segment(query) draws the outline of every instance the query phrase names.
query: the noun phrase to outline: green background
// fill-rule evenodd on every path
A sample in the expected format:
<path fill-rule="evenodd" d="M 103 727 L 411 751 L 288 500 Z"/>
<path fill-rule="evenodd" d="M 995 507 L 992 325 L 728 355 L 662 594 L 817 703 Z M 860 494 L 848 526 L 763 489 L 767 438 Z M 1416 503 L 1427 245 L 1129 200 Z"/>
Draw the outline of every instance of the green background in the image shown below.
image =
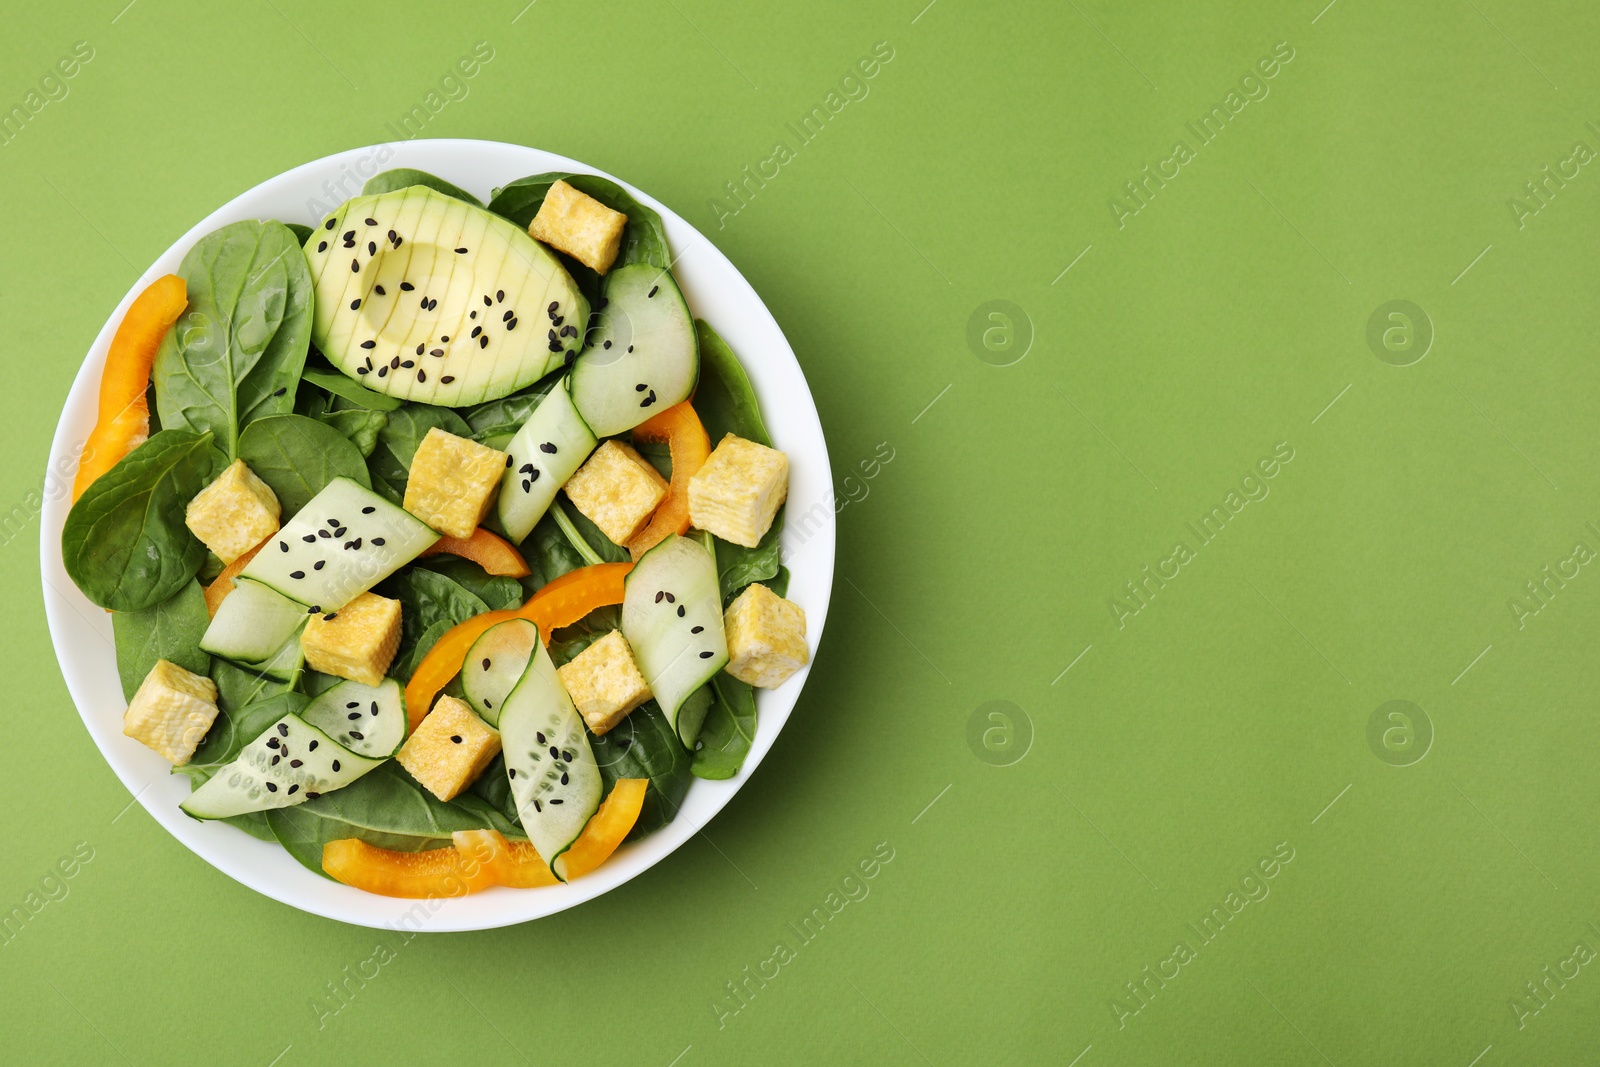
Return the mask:
<path fill-rule="evenodd" d="M 1574 546 L 1600 549 L 1600 381 L 1594 318 L 1600 178 L 1593 163 L 1534 201 L 1523 186 L 1600 139 L 1599 11 L 1592 4 L 1269 2 L 985 4 L 956 0 L 757 5 L 720 0 L 602 3 L 184 5 L 111 2 L 9 11 L 0 52 L 0 111 L 16 103 L 81 39 L 95 55 L 0 153 L 0 353 L 12 385 L 0 393 L 9 461 L 0 467 L 9 726 L 0 764 L 6 824 L 0 911 L 16 906 L 81 841 L 94 856 L 0 953 L 4 1060 L 22 1063 L 620 1062 L 1151 1063 L 1557 1063 L 1591 1059 L 1600 1004 L 1600 924 L 1594 757 L 1600 582 Z M 130 800 L 86 736 L 55 666 L 40 606 L 36 507 L 49 438 L 82 353 L 142 268 L 196 220 L 258 181 L 335 150 L 378 142 L 480 40 L 495 56 L 423 133 L 522 142 L 582 159 L 640 185 L 700 227 L 753 282 L 794 344 L 822 412 L 842 507 L 834 604 L 805 695 L 759 773 L 703 834 L 635 882 L 575 910 L 509 931 L 418 937 L 340 1004 L 325 989 L 373 955 L 380 935 L 295 912 L 231 882 L 175 842 Z M 894 58 L 805 146 L 786 131 L 882 40 Z M 1294 55 L 1210 144 L 1187 130 L 1282 41 Z M 791 929 L 877 848 L 894 856 L 809 943 Z M 783 139 L 796 156 L 729 218 L 708 202 Z M 1133 215 L 1124 187 L 1182 140 L 1195 156 Z M 1182 541 L 1194 556 L 1142 605 L 1124 590 Z M 1226 898 L 1273 849 L 1292 857 L 1234 916 Z M 1368 319 L 1394 299 L 1420 306 L 1389 341 L 1369 346 Z M 1182 940 L 1194 955 L 1141 1002 L 1123 986 L 1161 969 Z M 782 942 L 795 956 L 738 1002 L 727 995 Z M 1209 544 L 1186 525 L 1262 487 Z M 1392 699 L 1416 705 L 1369 740 L 1369 719 Z M 1293 452 L 1270 480 L 1241 483 L 1274 448 Z M 1228 921 L 1210 943 L 1188 928 L 1216 906 Z M 1016 305 L 1009 319 L 969 319 L 992 299 Z M 884 442 L 894 459 L 860 473 Z"/>

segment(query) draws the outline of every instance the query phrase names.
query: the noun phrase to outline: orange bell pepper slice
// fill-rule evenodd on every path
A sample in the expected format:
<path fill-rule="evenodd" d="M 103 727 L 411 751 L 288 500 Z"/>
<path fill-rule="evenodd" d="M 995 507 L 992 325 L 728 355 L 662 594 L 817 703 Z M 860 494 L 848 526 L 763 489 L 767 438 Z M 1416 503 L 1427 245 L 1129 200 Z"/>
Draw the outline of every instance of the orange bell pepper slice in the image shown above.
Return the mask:
<path fill-rule="evenodd" d="M 381 895 L 408 898 L 458 897 L 494 886 L 529 888 L 559 884 L 531 842 L 509 841 L 492 829 L 454 832 L 451 847 L 411 853 L 381 849 L 358 839 L 333 840 L 324 845 L 323 868 L 330 876 L 347 885 Z M 568 880 L 590 872 L 610 857 L 634 827 L 641 810 L 648 783 L 645 779 L 620 779 L 565 856 Z"/>
<path fill-rule="evenodd" d="M 564 872 L 569 880 L 589 873 L 607 860 L 632 829 L 640 815 L 648 783 L 648 779 L 622 779 L 617 781 L 578 839 L 558 861 L 565 860 Z"/>
<path fill-rule="evenodd" d="M 633 430 L 634 441 L 665 442 L 671 447 L 672 475 L 667 493 L 653 514 L 648 525 L 629 542 L 628 548 L 635 561 L 670 535 L 686 533 L 690 526 L 688 492 L 689 480 L 704 464 L 712 451 L 708 435 L 690 402 L 686 401 L 662 411 Z"/>
<path fill-rule="evenodd" d="M 530 570 L 524 559 L 515 547 L 503 538 L 481 527 L 476 527 L 470 537 L 463 539 L 445 535 L 421 552 L 420 556 L 439 554 L 451 554 L 477 563 L 490 575 L 520 578 L 529 574 Z"/>
<path fill-rule="evenodd" d="M 204 595 L 209 617 L 215 618 L 223 600 L 234 589 L 234 579 L 249 563 L 273 535 L 269 535 L 262 542 L 239 557 L 232 563 L 227 565 L 211 583 L 204 588 Z"/>
<path fill-rule="evenodd" d="M 546 584 L 519 608 L 486 612 L 468 619 L 447 631 L 433 646 L 416 669 L 405 691 L 411 729 L 415 729 L 430 709 L 437 694 L 459 672 L 472 643 L 495 623 L 515 618 L 527 619 L 539 626 L 541 639 L 548 643 L 552 630 L 573 624 L 597 608 L 623 603 L 625 575 L 632 569 L 633 563 L 607 563 L 576 569 Z"/>
<path fill-rule="evenodd" d="M 74 482 L 73 501 L 77 501 L 89 485 L 149 437 L 149 406 L 145 395 L 160 342 L 187 306 L 186 284 L 180 276 L 167 275 L 157 279 L 135 298 L 113 336 L 100 382 L 97 423 L 87 439 Z"/>

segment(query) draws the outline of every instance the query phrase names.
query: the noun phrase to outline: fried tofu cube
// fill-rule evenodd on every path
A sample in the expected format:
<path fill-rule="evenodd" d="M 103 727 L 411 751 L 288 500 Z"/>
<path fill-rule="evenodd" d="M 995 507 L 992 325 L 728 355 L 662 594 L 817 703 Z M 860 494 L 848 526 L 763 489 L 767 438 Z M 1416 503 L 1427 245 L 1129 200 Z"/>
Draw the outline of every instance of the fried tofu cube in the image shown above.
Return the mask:
<path fill-rule="evenodd" d="M 434 427 L 428 431 L 412 459 L 403 505 L 407 511 L 440 532 L 459 538 L 469 538 L 490 508 L 506 467 L 507 454 Z"/>
<path fill-rule="evenodd" d="M 565 485 L 565 491 L 575 507 L 593 522 L 614 544 L 625 545 L 646 525 L 652 513 L 667 493 L 668 483 L 651 463 L 630 446 L 615 440 L 606 440 Z"/>
<path fill-rule="evenodd" d="M 630 646 L 620 631 L 614 629 L 557 670 L 563 684 L 593 734 L 602 735 L 614 727 L 629 713 L 651 697 L 651 690 L 637 667 Z"/>
<path fill-rule="evenodd" d="M 784 453 L 729 433 L 722 439 L 701 468 L 690 478 L 688 490 L 690 519 L 693 526 L 737 545 L 755 549 L 771 526 L 776 512 L 786 499 L 788 487 L 788 460 Z"/>
<path fill-rule="evenodd" d="M 477 716 L 467 703 L 445 694 L 438 701 L 394 757 L 421 784 L 442 801 L 448 802 L 470 786 L 501 751 L 501 734 Z"/>
<path fill-rule="evenodd" d="M 243 460 L 236 460 L 189 502 L 184 520 L 193 534 L 226 564 L 230 564 L 277 531 L 280 527 L 281 505 L 272 489 L 251 471 Z"/>
<path fill-rule="evenodd" d="M 618 254 L 627 216 L 610 208 L 561 179 L 553 183 L 529 229 L 531 236 L 572 256 L 600 274 L 605 274 L 613 264 Z"/>
<path fill-rule="evenodd" d="M 776 688 L 808 662 L 809 656 L 805 633 L 805 617 L 803 609 L 758 582 L 747 587 L 725 611 L 724 624 L 730 659 L 725 671 L 750 685 L 763 688 Z"/>
<path fill-rule="evenodd" d="M 397 651 L 401 638 L 402 604 L 396 600 L 365 592 L 334 612 L 311 616 L 300 636 L 306 663 L 313 670 L 373 686 L 380 685 Z"/>
<path fill-rule="evenodd" d="M 163 658 L 156 663 L 136 692 L 124 716 L 124 733 L 157 752 L 176 767 L 187 763 L 211 727 L 218 713 L 218 689 L 210 678 L 196 674 Z"/>

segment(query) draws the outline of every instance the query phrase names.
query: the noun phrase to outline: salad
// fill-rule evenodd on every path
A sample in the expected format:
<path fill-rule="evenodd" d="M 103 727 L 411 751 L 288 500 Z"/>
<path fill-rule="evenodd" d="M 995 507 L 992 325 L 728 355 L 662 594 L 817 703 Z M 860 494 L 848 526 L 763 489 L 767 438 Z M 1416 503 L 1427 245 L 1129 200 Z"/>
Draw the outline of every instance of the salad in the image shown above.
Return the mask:
<path fill-rule="evenodd" d="M 672 820 L 692 780 L 737 775 L 756 732 L 755 689 L 779 686 L 809 661 L 804 612 L 789 600 L 779 547 L 789 472 L 738 359 L 707 323 L 694 319 L 675 280 L 662 219 L 614 183 L 594 175 L 543 173 L 496 189 L 488 204 L 431 174 L 388 170 L 312 226 L 270 220 L 233 222 L 198 240 L 176 274 L 159 278 L 136 297 L 114 335 L 100 385 L 98 421 L 85 446 L 61 540 L 66 570 L 86 598 L 111 612 L 128 738 L 156 752 L 192 783 L 182 811 L 275 842 L 309 869 L 369 892 L 415 898 L 557 884 L 593 871 L 622 844 Z"/>

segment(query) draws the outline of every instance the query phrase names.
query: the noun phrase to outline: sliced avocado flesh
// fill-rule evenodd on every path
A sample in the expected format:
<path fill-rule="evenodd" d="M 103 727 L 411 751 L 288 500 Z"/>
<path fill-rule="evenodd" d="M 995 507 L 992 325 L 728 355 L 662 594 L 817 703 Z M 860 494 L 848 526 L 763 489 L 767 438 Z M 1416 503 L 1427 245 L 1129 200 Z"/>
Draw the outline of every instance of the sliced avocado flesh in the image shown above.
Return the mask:
<path fill-rule="evenodd" d="M 462 406 L 502 397 L 528 385 L 578 353 L 589 314 L 587 301 L 557 258 L 516 225 L 485 210 L 421 185 L 385 193 L 355 197 L 325 218 L 304 247 L 317 290 L 312 340 L 336 367 L 366 387 L 397 398 L 445 406 Z"/>

